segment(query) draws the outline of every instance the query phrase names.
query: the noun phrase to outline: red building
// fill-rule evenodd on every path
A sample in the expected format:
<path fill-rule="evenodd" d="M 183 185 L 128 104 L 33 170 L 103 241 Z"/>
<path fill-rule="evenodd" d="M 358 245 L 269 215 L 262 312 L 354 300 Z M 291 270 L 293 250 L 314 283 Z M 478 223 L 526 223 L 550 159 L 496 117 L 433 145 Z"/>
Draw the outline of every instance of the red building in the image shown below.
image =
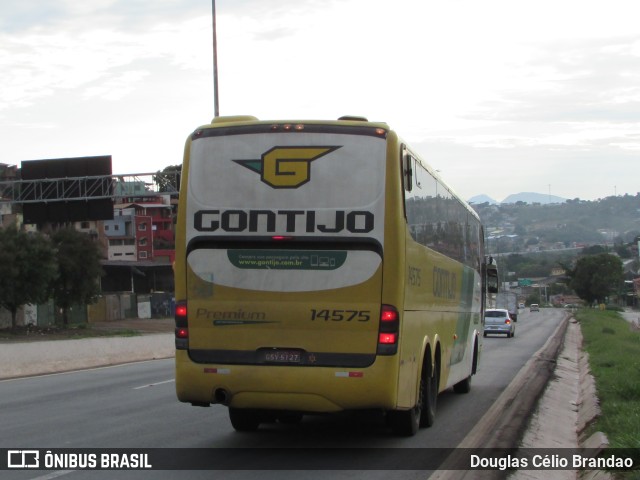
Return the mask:
<path fill-rule="evenodd" d="M 109 242 L 107 256 L 107 260 L 136 261 L 156 261 L 172 264 L 175 256 L 173 220 L 173 208 L 170 204 L 158 202 L 158 198 L 153 198 L 148 201 L 139 201 L 114 205 L 114 219 L 104 221 L 104 232 Z"/>

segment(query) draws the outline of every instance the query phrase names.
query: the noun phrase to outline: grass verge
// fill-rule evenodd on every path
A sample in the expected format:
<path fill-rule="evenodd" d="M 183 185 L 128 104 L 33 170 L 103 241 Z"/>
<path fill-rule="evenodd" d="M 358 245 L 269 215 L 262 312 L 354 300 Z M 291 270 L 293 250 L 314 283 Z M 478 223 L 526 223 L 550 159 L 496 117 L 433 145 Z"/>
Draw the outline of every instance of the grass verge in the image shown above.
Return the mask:
<path fill-rule="evenodd" d="M 139 331 L 132 329 L 98 329 L 86 324 L 72 324 L 65 327 L 57 326 L 40 327 L 30 326 L 0 329 L 0 342 L 23 342 L 47 340 L 78 339 L 112 336 L 128 337 L 141 335 Z"/>
<path fill-rule="evenodd" d="M 589 365 L 594 377 L 602 414 L 589 429 L 590 432 L 601 431 L 607 435 L 611 448 L 635 449 L 637 462 L 640 451 L 640 331 L 632 329 L 631 325 L 616 312 L 581 309 L 574 315 L 580 323 L 584 342 L 583 348 L 589 355 Z M 619 478 L 630 479 L 640 479 L 640 471 L 623 473 Z"/>

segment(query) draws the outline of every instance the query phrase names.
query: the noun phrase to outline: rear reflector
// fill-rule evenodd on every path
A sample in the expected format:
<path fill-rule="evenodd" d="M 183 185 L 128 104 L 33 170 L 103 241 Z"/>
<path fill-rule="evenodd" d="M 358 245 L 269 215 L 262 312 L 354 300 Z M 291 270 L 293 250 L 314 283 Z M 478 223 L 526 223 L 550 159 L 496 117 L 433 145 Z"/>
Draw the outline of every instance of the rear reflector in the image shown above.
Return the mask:
<path fill-rule="evenodd" d="M 227 375 L 231 373 L 231 370 L 227 368 L 213 368 L 205 367 L 203 370 L 204 373 L 215 374 L 223 374 Z"/>
<path fill-rule="evenodd" d="M 350 371 L 348 372 L 335 372 L 335 376 L 337 377 L 350 378 L 361 378 L 364 376 L 364 372 L 358 371 Z"/>

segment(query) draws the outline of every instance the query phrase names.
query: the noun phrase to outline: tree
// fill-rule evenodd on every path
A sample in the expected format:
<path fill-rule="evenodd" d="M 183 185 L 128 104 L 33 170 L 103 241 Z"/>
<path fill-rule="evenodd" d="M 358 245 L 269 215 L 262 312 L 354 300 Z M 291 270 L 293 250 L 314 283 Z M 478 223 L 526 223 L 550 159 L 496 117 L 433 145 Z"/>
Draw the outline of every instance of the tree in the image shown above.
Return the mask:
<path fill-rule="evenodd" d="M 98 245 L 89 238 L 89 236 L 72 228 L 68 227 L 59 230 L 52 234 L 51 238 L 55 248 L 58 266 L 58 279 L 53 288 L 53 297 L 56 305 L 62 312 L 63 325 L 68 325 L 68 310 L 74 305 L 85 305 L 92 302 L 99 293 L 99 286 L 98 279 L 102 273 L 100 262 L 100 251 Z"/>
<path fill-rule="evenodd" d="M 631 259 L 634 255 L 631 250 L 630 245 L 625 245 L 622 237 L 618 236 L 614 241 L 614 250 L 620 258 L 625 259 Z"/>
<path fill-rule="evenodd" d="M 581 254 L 584 255 L 595 255 L 603 253 L 607 253 L 608 250 L 606 246 L 598 245 L 595 245 L 583 248 Z"/>
<path fill-rule="evenodd" d="M 601 254 L 585 256 L 577 260 L 575 267 L 567 272 L 570 279 L 570 285 L 579 297 L 587 302 L 587 304 L 591 304 L 595 301 L 602 304 L 608 296 L 618 290 L 623 279 L 623 269 L 621 260 L 617 256 L 606 253 L 599 253 Z"/>
<path fill-rule="evenodd" d="M 153 178 L 154 181 L 158 187 L 158 192 L 174 192 L 179 190 L 181 175 L 181 165 L 166 166 L 162 171 L 157 171 Z"/>
<path fill-rule="evenodd" d="M 0 230 L 0 304 L 11 313 L 13 330 L 17 327 L 16 318 L 18 308 L 23 305 L 33 303 L 42 303 L 47 301 L 51 290 L 51 286 L 57 275 L 57 265 L 52 244 L 46 237 L 38 233 L 28 233 L 18 230 L 14 225 Z"/>

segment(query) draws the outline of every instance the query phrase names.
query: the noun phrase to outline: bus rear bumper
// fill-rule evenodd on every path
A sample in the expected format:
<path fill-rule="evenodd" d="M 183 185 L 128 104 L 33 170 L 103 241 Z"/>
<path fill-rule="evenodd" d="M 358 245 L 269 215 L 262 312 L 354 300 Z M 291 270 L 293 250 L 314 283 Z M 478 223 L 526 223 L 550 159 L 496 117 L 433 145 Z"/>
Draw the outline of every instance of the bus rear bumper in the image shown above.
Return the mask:
<path fill-rule="evenodd" d="M 187 352 L 178 350 L 176 354 L 176 390 L 179 401 L 201 405 L 220 403 L 234 408 L 278 410 L 324 413 L 338 412 L 344 410 L 371 409 L 377 408 L 386 410 L 396 408 L 397 394 L 397 378 L 396 357 L 378 357 L 372 366 L 365 368 L 314 367 L 247 365 L 217 365 L 199 364 L 191 361 Z"/>

